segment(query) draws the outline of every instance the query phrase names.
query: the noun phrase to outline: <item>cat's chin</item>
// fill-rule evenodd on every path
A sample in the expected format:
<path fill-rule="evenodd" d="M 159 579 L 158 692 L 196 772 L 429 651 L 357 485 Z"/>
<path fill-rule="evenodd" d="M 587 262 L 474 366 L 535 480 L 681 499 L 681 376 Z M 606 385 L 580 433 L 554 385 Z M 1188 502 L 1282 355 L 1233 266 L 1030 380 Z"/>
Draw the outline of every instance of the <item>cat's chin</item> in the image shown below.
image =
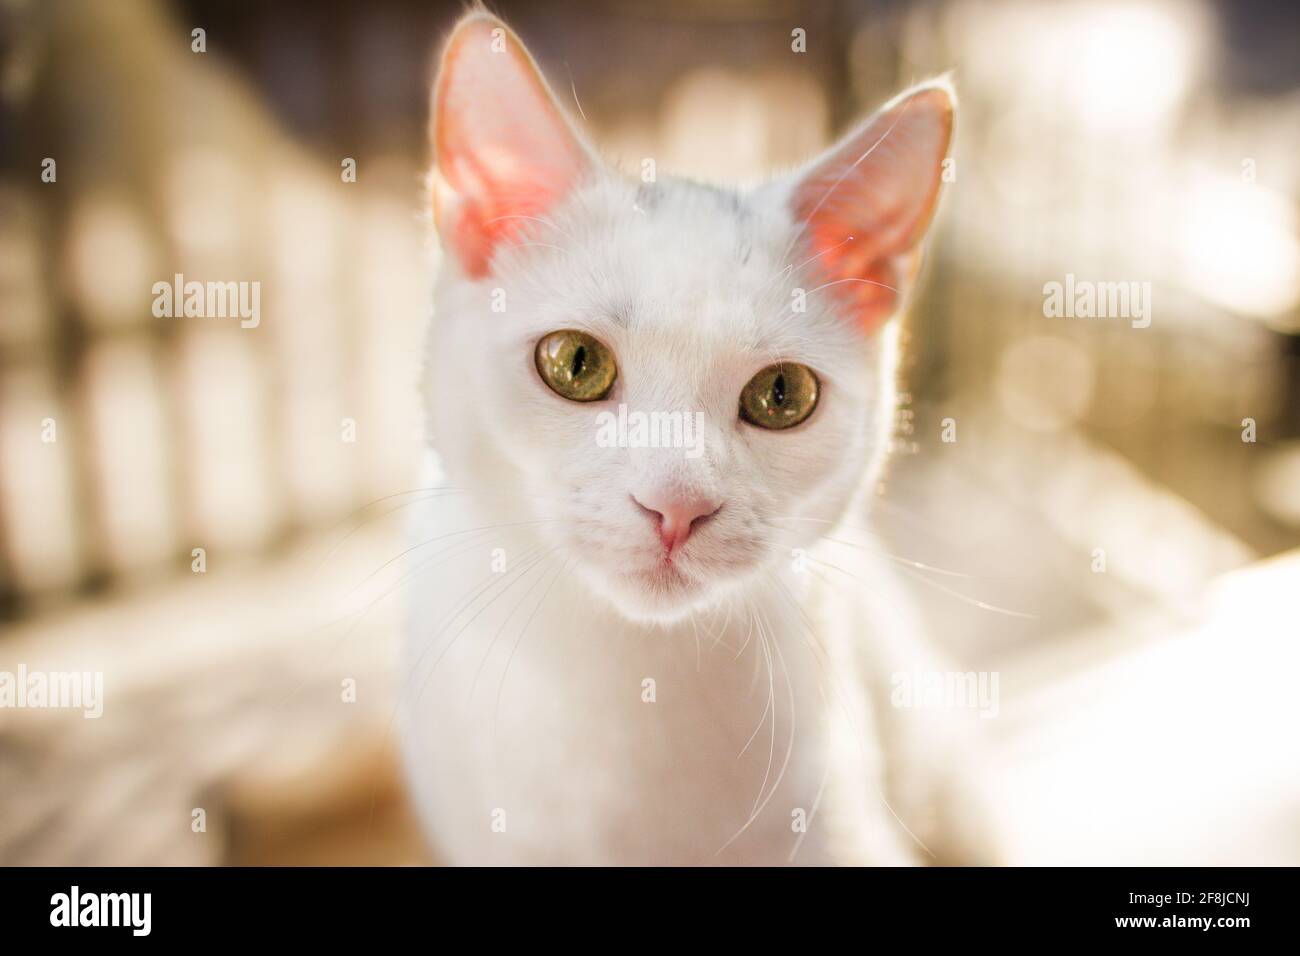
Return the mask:
<path fill-rule="evenodd" d="M 719 599 L 718 589 L 684 573 L 670 563 L 649 569 L 625 572 L 605 577 L 605 593 L 617 611 L 629 620 L 640 623 L 672 624 L 684 619 L 694 612 L 713 606 Z"/>

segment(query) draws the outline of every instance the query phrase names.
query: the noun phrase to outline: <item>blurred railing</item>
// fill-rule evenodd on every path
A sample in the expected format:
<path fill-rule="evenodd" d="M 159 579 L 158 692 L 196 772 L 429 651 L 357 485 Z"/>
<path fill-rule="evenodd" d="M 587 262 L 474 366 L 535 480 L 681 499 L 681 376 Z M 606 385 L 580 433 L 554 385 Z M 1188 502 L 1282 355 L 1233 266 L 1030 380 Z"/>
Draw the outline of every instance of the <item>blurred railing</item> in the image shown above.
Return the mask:
<path fill-rule="evenodd" d="M 0 598 L 11 613 L 73 592 L 263 551 L 304 529 L 333 521 L 379 495 L 409 487 L 414 442 L 414 358 L 428 306 L 416 154 L 311 152 L 284 137 L 220 54 L 193 52 L 188 28 L 150 4 L 89 3 L 27 7 L 10 66 L 6 122 L 16 133 L 5 148 L 0 215 Z M 163 303 L 156 283 L 171 286 L 179 275 L 187 282 L 234 284 L 259 311 L 227 317 L 185 316 L 183 302 Z M 360 166 L 354 183 L 344 173 L 347 158 Z"/>

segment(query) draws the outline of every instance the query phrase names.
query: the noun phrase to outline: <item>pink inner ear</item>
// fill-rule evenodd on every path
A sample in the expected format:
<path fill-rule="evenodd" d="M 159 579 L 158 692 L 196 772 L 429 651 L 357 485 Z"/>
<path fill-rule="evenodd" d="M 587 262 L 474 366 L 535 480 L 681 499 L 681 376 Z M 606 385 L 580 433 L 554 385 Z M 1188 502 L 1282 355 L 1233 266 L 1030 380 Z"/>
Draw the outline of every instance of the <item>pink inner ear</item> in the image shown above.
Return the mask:
<path fill-rule="evenodd" d="M 448 45 L 436 90 L 433 137 L 436 157 L 435 218 L 443 239 L 471 277 L 487 274 L 493 253 L 505 243 L 517 241 L 574 186 L 587 167 L 586 153 L 559 110 L 530 57 L 515 36 L 498 21 L 485 15 L 472 15 L 458 26 Z"/>
<path fill-rule="evenodd" d="M 809 266 L 825 277 L 827 288 L 851 313 L 862 331 L 872 333 L 895 311 L 904 286 L 917 264 L 920 244 L 937 198 L 942 160 L 946 152 L 951 126 L 951 101 L 944 90 L 929 89 L 917 93 L 877 115 L 838 145 L 807 174 L 796 188 L 790 205 L 797 220 L 805 223 L 808 254 L 816 259 Z"/>
<path fill-rule="evenodd" d="M 519 241 L 522 234 L 550 209 L 562 194 L 552 185 L 554 178 L 533 170 L 517 170 L 509 177 L 492 177 L 472 153 L 462 156 L 454 152 L 444 160 L 449 182 L 461 182 L 462 190 L 445 190 L 436 214 L 445 231 L 446 240 L 456 252 L 467 274 L 476 279 L 486 274 L 493 252 L 503 244 Z M 464 184 L 471 181 L 476 185 L 464 189 Z"/>
<path fill-rule="evenodd" d="M 810 255 L 818 256 L 813 264 L 816 273 L 826 276 L 824 290 L 834 296 L 852 316 L 863 332 L 870 333 L 888 318 L 896 308 L 901 290 L 902 277 L 893 260 L 884 256 L 870 242 L 860 242 L 859 238 L 840 224 L 826 225 L 810 222 L 809 243 Z"/>

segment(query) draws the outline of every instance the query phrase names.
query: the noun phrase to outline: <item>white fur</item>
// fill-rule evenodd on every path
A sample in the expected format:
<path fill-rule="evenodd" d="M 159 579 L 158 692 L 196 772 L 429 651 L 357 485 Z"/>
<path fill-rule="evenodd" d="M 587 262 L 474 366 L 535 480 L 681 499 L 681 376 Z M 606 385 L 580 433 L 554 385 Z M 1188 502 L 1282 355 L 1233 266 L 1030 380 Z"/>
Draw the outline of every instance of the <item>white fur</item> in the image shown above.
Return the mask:
<path fill-rule="evenodd" d="M 930 666 L 906 601 L 876 558 L 863 504 L 877 480 L 892 424 L 896 322 L 869 336 L 858 333 L 826 291 L 808 295 L 806 314 L 791 313 L 792 290 L 824 283 L 798 253 L 798 227 L 787 210 L 793 177 L 744 194 L 666 178 L 647 186 L 600 167 L 512 246 L 497 251 L 489 275 L 471 280 L 449 255 L 438 280 L 423 383 L 428 425 L 441 468 L 431 463 L 425 486 L 442 488 L 417 505 L 410 627 L 402 653 L 403 745 L 417 808 L 438 859 L 453 863 L 910 863 L 928 860 L 945 819 L 940 797 L 953 780 L 933 771 L 947 756 L 937 723 L 887 706 L 889 674 Z M 618 359 L 618 381 L 606 402 L 567 402 L 548 389 L 534 367 L 533 348 L 542 335 L 565 328 L 585 330 L 605 343 Z M 821 377 L 821 401 L 810 420 L 789 431 L 763 431 L 737 418 L 737 397 L 750 376 L 777 359 L 805 363 Z M 710 437 L 697 460 L 674 448 L 601 448 L 596 441 L 598 412 L 622 404 L 649 411 L 704 413 Z M 666 486 L 723 502 L 722 512 L 692 534 L 675 558 L 681 577 L 662 576 L 663 547 L 652 523 L 631 499 L 641 489 Z M 971 846 L 980 834 L 949 833 L 945 843 Z M 793 824 L 811 816 L 805 836 Z"/>

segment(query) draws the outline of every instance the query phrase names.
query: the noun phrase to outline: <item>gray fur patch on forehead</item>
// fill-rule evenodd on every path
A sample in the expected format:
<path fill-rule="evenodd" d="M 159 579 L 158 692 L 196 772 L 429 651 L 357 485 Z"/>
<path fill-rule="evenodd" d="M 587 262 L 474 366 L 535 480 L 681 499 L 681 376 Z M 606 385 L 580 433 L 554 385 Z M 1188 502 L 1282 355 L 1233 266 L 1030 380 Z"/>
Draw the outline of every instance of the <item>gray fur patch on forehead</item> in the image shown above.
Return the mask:
<path fill-rule="evenodd" d="M 644 212 L 651 212 L 656 209 L 662 196 L 662 192 L 657 182 L 643 182 L 636 191 L 635 202 L 637 208 Z"/>
<path fill-rule="evenodd" d="M 689 179 L 670 178 L 666 180 L 639 184 L 634 202 L 644 213 L 667 207 L 706 207 L 720 215 L 742 222 L 748 219 L 750 211 L 741 194 L 735 190 Z"/>

